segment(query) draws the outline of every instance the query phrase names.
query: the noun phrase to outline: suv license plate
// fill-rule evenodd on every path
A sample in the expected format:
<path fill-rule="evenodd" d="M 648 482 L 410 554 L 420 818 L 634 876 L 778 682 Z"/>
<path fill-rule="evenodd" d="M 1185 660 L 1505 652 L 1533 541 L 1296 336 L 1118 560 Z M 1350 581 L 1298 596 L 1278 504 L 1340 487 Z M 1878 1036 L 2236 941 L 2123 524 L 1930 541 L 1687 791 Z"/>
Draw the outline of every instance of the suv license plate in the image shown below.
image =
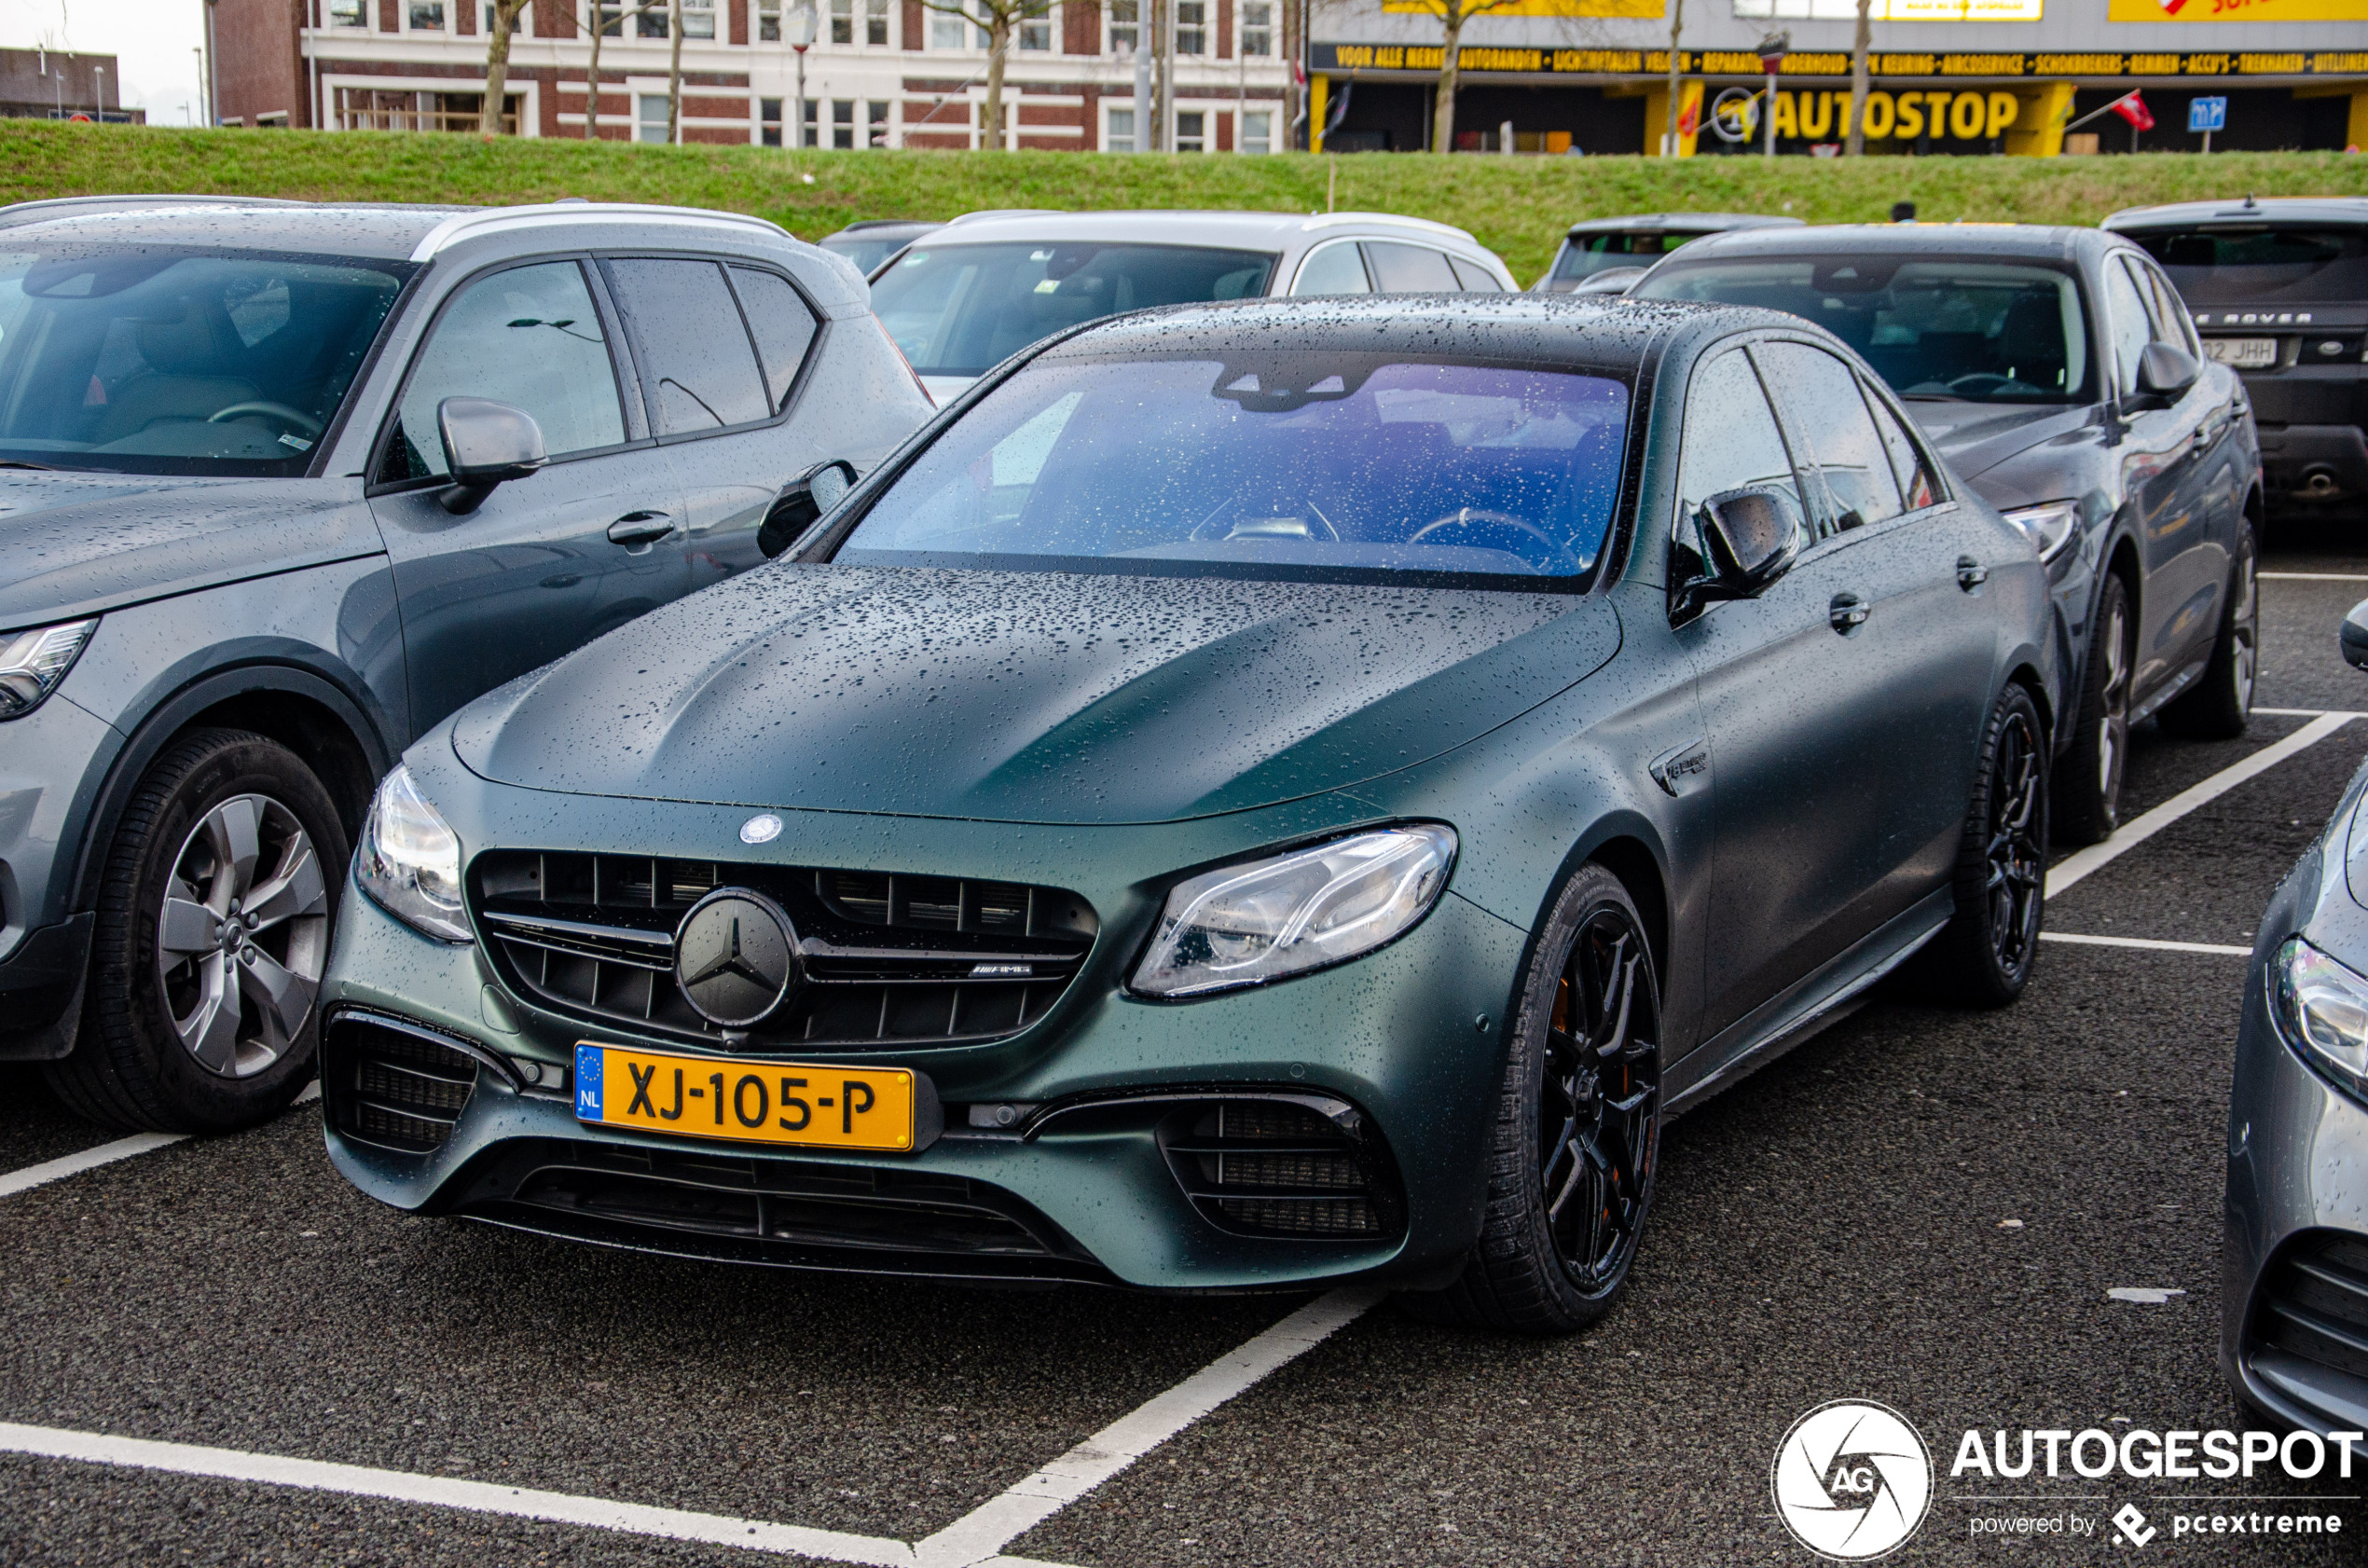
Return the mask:
<path fill-rule="evenodd" d="M 2247 338 L 2208 338 L 2203 341 L 2207 357 L 2214 362 L 2236 368 L 2262 368 L 2273 365 L 2277 360 L 2277 340 L 2273 338 L 2251 337 Z"/>
<path fill-rule="evenodd" d="M 710 1139 L 856 1150 L 911 1151 L 916 1133 L 916 1077 L 910 1070 L 857 1068 L 840 1065 L 737 1061 L 703 1056 L 681 1056 L 587 1042 L 575 1048 L 575 1115 L 584 1122 Z"/>

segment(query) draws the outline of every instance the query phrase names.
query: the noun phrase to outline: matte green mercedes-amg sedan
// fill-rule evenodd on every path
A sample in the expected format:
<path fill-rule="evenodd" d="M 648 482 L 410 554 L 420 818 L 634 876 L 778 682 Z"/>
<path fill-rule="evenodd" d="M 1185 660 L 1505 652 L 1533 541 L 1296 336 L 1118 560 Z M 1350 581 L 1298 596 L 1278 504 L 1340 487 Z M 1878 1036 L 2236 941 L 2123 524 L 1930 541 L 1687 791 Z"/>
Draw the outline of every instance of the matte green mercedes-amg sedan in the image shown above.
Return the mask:
<path fill-rule="evenodd" d="M 849 491 L 823 472 L 784 487 L 771 565 L 678 602 L 482 699 L 414 745 L 375 797 L 327 979 L 323 1068 L 331 1154 L 354 1183 L 389 1204 L 622 1247 L 805 1268 L 1211 1290 L 1378 1281 L 1462 1320 L 1544 1332 L 1597 1318 L 1624 1288 L 1652 1199 L 1662 1121 L 1802 1038 L 1911 957 L 1975 1005 L 2011 1001 L 2029 977 L 2041 917 L 2048 728 L 2057 705 L 2044 573 L 2026 537 L 1950 477 L 1877 378 L 1833 338 L 1788 315 L 1729 308 L 1472 296 L 1197 306 L 1105 320 L 1037 346 L 988 377 Z"/>

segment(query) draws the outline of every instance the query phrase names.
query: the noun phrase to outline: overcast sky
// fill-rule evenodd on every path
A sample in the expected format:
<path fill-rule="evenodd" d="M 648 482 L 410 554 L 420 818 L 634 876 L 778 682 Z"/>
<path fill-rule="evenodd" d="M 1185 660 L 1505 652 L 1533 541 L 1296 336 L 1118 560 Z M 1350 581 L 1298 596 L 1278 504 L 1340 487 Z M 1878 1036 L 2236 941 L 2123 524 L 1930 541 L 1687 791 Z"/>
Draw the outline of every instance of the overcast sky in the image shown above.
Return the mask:
<path fill-rule="evenodd" d="M 145 106 L 152 123 L 181 126 L 194 118 L 198 79 L 197 58 L 191 51 L 201 42 L 203 0 L 0 0 L 0 47 L 29 48 L 38 46 L 119 56 L 121 100 L 127 106 Z"/>

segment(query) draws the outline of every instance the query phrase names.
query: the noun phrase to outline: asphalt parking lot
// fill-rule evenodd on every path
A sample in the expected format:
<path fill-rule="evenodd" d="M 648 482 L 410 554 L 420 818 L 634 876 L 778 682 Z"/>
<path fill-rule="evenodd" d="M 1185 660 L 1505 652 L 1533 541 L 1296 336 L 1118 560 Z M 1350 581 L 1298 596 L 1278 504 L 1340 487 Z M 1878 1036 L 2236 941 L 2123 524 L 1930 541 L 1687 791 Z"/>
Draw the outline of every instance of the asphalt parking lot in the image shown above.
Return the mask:
<path fill-rule="evenodd" d="M 2368 708 L 2368 681 L 2336 656 L 2335 623 L 2368 589 L 2368 548 L 2334 528 L 2274 538 L 2265 562 L 2264 708 L 2245 740 L 2206 747 L 2138 736 L 2123 848 L 2050 901 L 2050 941 L 2025 999 L 1998 1014 L 1943 1011 L 1894 991 L 1668 1130 L 1659 1204 L 1625 1307 L 1585 1336 L 1539 1343 L 1443 1329 L 1353 1298 L 1156 1299 L 1090 1290 L 1000 1293 L 713 1267 L 606 1252 L 379 1209 L 331 1173 L 310 1106 L 243 1136 L 170 1143 L 30 1186 L 10 1176 L 116 1141 L 62 1112 L 25 1070 L 0 1068 L 0 1556 L 6 1563 L 777 1563 L 796 1547 L 846 1561 L 957 1565 L 1007 1558 L 1078 1565 L 1810 1562 L 1772 1513 L 1768 1466 L 1787 1426 L 1821 1401 L 1864 1396 L 1907 1413 L 1936 1452 L 1935 1505 L 1897 1561 L 2128 1560 L 2101 1521 L 2126 1500 L 2153 1510 L 2174 1483 L 2029 1483 L 2039 1508 L 2099 1520 L 2089 1538 L 1973 1539 L 1979 1486 L 1947 1474 L 1964 1428 L 2240 1426 L 2214 1363 L 2224 1105 L 2244 958 L 2261 908 L 2368 750 L 2368 722 L 2313 719 Z M 2351 1561 L 2350 1541 L 2171 1542 L 2158 1555 L 2278 1564 Z M 2297 1490 L 2367 1532 L 2361 1482 L 2188 1484 L 2225 1497 Z M 2182 792 L 2306 731 L 2310 743 L 2189 809 Z M 2108 1299 L 2128 1286 L 2180 1292 L 2155 1305 Z"/>

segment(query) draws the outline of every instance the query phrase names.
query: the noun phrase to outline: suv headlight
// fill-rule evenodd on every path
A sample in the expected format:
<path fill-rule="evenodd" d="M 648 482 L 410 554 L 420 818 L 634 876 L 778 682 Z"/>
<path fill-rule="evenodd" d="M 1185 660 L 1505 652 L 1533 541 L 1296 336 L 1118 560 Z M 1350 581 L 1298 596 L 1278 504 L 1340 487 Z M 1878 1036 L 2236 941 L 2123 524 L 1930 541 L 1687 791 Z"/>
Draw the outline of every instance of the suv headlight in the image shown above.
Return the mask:
<path fill-rule="evenodd" d="M 2285 1040 L 2311 1064 L 2356 1095 L 2368 1094 L 2368 980 L 2297 937 L 2285 942 L 2274 956 L 2268 980 L 2268 999 L 2272 1015 Z"/>
<path fill-rule="evenodd" d="M 2079 520 L 2077 501 L 2065 500 L 2003 512 L 2005 519 L 2021 529 L 2033 543 L 2043 561 L 2052 562 L 2071 543 L 2076 534 Z"/>
<path fill-rule="evenodd" d="M 448 824 L 422 795 L 405 767 L 399 766 L 385 777 L 374 797 L 363 830 L 357 860 L 357 882 L 366 894 L 390 914 L 428 936 L 449 942 L 473 942 L 461 894 L 461 845 Z"/>
<path fill-rule="evenodd" d="M 1346 837 L 1293 853 L 1224 867 L 1191 877 L 1171 889 L 1152 943 L 1129 983 L 1137 994 L 1174 997 L 1260 983 L 1351 959 L 1394 940 L 1420 921 L 1443 891 L 1458 844 L 1453 830 L 1439 824 L 1413 824 Z"/>
<path fill-rule="evenodd" d="M 32 712 L 62 681 L 98 625 L 97 616 L 74 622 L 8 633 L 0 633 L 0 722 Z"/>

